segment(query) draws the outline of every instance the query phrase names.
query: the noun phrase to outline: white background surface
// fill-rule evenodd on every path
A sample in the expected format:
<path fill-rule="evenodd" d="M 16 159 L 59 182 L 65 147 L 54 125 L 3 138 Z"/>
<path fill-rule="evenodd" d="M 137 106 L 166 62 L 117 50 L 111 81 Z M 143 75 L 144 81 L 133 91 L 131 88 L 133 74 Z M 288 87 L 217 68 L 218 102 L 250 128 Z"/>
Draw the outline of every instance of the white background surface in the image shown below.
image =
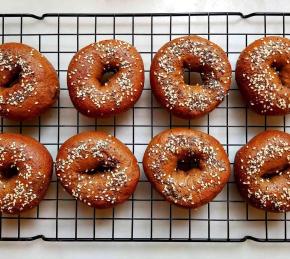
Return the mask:
<path fill-rule="evenodd" d="M 232 258 L 261 258 L 261 256 L 268 258 L 289 258 L 290 244 L 262 244 L 253 242 L 239 243 L 210 243 L 120 243 L 102 243 L 98 242 L 86 243 L 64 243 L 44 242 L 39 240 L 34 242 L 16 242 L 18 243 L 4 242 L 0 243 L 0 258 L 18 257 L 19 258 L 51 258 L 55 257 L 60 258 L 99 258 L 126 258 L 137 256 L 140 258 L 174 258 L 211 258 L 215 257 Z M 30 0 L 14 1 L 0 0 L 1 13 L 7 13 L 16 12 L 23 13 L 27 12 L 32 13 L 39 14 L 50 12 L 176 12 L 219 11 L 239 11 L 245 13 L 260 11 L 290 11 L 290 5 L 288 0 L 282 1 L 268 1 L 264 0 L 248 1 L 237 1 L 183 0 L 160 0 L 156 1 L 150 0 L 81 0 L 54 0 L 44 1 Z"/>

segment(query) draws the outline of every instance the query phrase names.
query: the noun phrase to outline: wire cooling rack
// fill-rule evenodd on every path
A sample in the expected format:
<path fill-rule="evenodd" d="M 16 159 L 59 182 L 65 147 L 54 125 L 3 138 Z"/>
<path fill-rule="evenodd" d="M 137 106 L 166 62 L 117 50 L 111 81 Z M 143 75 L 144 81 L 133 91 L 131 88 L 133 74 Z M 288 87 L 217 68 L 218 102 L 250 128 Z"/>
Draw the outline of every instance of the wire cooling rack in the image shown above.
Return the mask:
<path fill-rule="evenodd" d="M 104 130 L 114 135 L 122 141 L 134 152 L 141 166 L 143 153 L 150 139 L 161 130 L 172 127 L 188 127 L 206 132 L 216 137 L 224 145 L 232 163 L 235 152 L 253 136 L 269 127 L 289 132 L 290 116 L 280 117 L 266 117 L 255 114 L 246 108 L 242 101 L 234 80 L 228 96 L 222 104 L 207 116 L 190 121 L 176 118 L 160 107 L 152 95 L 148 79 L 150 63 L 155 52 L 166 42 L 176 37 L 190 34 L 202 36 L 215 42 L 223 48 L 227 53 L 233 68 L 240 52 L 249 43 L 258 38 L 268 35 L 277 35 L 289 37 L 290 29 L 290 13 L 256 13 L 245 15 L 238 13 L 196 13 L 160 14 L 46 14 L 39 16 L 28 14 L 0 14 L 0 42 L 22 42 L 34 47 L 43 53 L 52 63 L 58 72 L 61 86 L 61 93 L 57 104 L 36 120 L 20 123 L 1 119 L 1 131 L 27 134 L 37 139 L 47 147 L 55 158 L 58 149 L 65 140 L 75 134 L 87 130 Z M 290 228 L 289 215 L 268 213 L 257 210 L 247 205 L 239 195 L 232 177 L 221 193 L 210 203 L 197 210 L 181 209 L 167 203 L 152 188 L 142 173 L 141 179 L 136 191 L 129 201 L 113 209 L 99 210 L 90 208 L 76 201 L 63 190 L 54 175 L 47 195 L 38 207 L 19 216 L 2 215 L 0 219 L 0 240 L 32 240 L 40 238 L 50 241 L 220 241 L 244 241 L 248 239 L 259 241 L 290 241 Z M 125 113 L 110 119 L 90 119 L 83 116 L 75 110 L 69 98 L 65 81 L 68 64 L 74 53 L 83 46 L 96 41 L 111 38 L 121 39 L 134 44 L 142 56 L 145 64 L 145 88 L 140 99 L 134 107 Z M 186 72 L 186 78 L 190 81 L 191 74 Z"/>

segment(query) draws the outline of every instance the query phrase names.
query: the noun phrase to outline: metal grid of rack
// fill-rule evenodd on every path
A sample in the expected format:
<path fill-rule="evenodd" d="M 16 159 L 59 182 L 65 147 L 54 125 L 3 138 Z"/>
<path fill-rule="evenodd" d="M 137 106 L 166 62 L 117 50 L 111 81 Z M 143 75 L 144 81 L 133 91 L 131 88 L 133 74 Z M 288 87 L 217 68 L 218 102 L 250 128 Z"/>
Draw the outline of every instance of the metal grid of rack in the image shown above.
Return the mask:
<path fill-rule="evenodd" d="M 147 80 L 151 60 L 155 52 L 166 42 L 176 37 L 190 34 L 202 36 L 217 43 L 226 51 L 234 69 L 236 60 L 241 50 L 254 39 L 269 35 L 279 35 L 285 37 L 290 36 L 290 13 L 256 13 L 245 15 L 238 13 L 189 13 L 167 14 L 46 14 L 39 16 L 28 14 L 0 14 L 0 43 L 15 41 L 26 43 L 41 51 L 53 64 L 57 70 L 61 85 L 61 93 L 57 104 L 39 118 L 28 122 L 18 123 L 1 119 L 1 132 L 16 132 L 31 135 L 47 146 L 54 158 L 61 144 L 72 135 L 87 130 L 104 130 L 114 135 L 126 144 L 136 155 L 141 167 L 142 155 L 148 143 L 153 136 L 162 130 L 173 127 L 188 127 L 201 130 L 215 136 L 224 146 L 232 162 L 236 150 L 259 132 L 269 128 L 276 128 L 290 133 L 290 116 L 270 117 L 256 115 L 246 108 L 240 96 L 234 80 L 228 96 L 222 104 L 208 115 L 196 120 L 181 120 L 171 115 L 159 106 L 152 95 L 149 83 L 146 79 L 145 87 L 141 98 L 134 107 L 124 114 L 108 119 L 90 119 L 83 116 L 76 111 L 69 99 L 65 80 L 67 65 L 73 54 L 82 47 L 94 41 L 112 38 L 122 39 L 135 45 L 141 54 L 145 64 L 145 76 Z M 50 241 L 212 241 L 217 242 L 254 240 L 259 241 L 289 241 L 290 222 L 289 215 L 268 213 L 257 210 L 247 205 L 238 194 L 232 177 L 220 195 L 207 205 L 197 210 L 180 209 L 164 201 L 152 188 L 143 174 L 136 191 L 127 202 L 113 209 L 99 210 L 90 208 L 80 203 L 64 192 L 54 175 L 47 195 L 37 208 L 18 216 L 0 215 L 0 240 L 32 240 L 40 238 Z M 190 82 L 191 73 L 187 72 L 187 78 Z"/>

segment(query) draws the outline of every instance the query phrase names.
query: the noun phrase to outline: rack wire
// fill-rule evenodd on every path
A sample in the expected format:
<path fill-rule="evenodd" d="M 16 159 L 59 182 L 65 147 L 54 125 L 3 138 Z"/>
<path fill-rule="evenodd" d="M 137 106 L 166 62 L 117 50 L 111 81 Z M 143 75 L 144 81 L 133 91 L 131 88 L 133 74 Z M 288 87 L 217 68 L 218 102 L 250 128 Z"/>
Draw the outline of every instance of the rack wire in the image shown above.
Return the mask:
<path fill-rule="evenodd" d="M 248 141 L 251 137 L 268 128 L 274 128 L 289 132 L 290 116 L 270 117 L 256 115 L 246 108 L 240 96 L 234 80 L 229 94 L 223 103 L 211 113 L 198 120 L 184 120 L 176 118 L 160 107 L 153 97 L 147 80 L 142 96 L 135 106 L 124 114 L 108 119 L 87 119 L 76 111 L 69 99 L 65 79 L 68 63 L 73 54 L 82 47 L 92 42 L 107 38 L 118 38 L 134 44 L 141 54 L 145 63 L 145 75 L 148 80 L 149 67 L 152 57 L 162 44 L 178 36 L 193 34 L 208 38 L 224 48 L 234 68 L 236 60 L 241 50 L 254 39 L 269 35 L 278 35 L 289 38 L 290 28 L 290 13 L 254 13 L 248 14 L 219 12 L 221 13 L 206 13 L 102 14 L 45 14 L 41 16 L 30 14 L 0 14 L 0 42 L 16 41 L 26 43 L 41 51 L 53 64 L 57 70 L 61 85 L 61 93 L 57 104 L 39 118 L 29 122 L 17 123 L 1 118 L 1 132 L 17 132 L 30 135 L 44 144 L 55 158 L 59 146 L 69 137 L 84 130 L 104 130 L 119 138 L 133 151 L 142 167 L 141 163 L 144 150 L 152 137 L 163 129 L 174 127 L 188 127 L 201 130 L 215 136 L 224 146 L 232 162 L 236 150 Z M 232 177 L 220 195 L 207 205 L 197 210 L 180 209 L 164 201 L 152 188 L 142 173 L 138 188 L 129 201 L 113 209 L 99 210 L 90 208 L 76 201 L 64 191 L 54 175 L 47 195 L 38 207 L 19 216 L 1 215 L 0 222 L 0 239 L 13 241 L 42 239 L 49 241 L 154 241 L 165 242 L 170 241 L 183 242 L 190 241 L 235 242 L 247 240 L 279 242 L 290 241 L 288 233 L 290 229 L 289 215 L 263 212 L 248 206 L 238 194 Z M 187 80 L 191 81 L 191 74 L 187 72 Z"/>

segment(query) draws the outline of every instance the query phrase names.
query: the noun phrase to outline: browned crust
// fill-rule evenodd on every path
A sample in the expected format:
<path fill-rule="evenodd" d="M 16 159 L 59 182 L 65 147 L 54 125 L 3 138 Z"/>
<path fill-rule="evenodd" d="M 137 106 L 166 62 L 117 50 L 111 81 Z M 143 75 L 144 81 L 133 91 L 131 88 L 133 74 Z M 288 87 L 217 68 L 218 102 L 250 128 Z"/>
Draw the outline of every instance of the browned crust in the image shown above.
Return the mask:
<path fill-rule="evenodd" d="M 133 46 L 123 41 L 117 40 L 104 40 L 99 42 L 88 45 L 76 53 L 70 63 L 68 70 L 67 83 L 70 96 L 73 103 L 77 110 L 89 117 L 108 117 L 118 114 L 127 110 L 135 104 L 141 95 L 144 85 L 144 66 L 141 56 Z M 109 68 L 119 69 L 111 79 L 103 86 L 100 81 L 105 70 Z"/>
<path fill-rule="evenodd" d="M 167 43 L 158 50 L 151 63 L 150 76 L 151 87 L 157 99 L 161 105 L 170 111 L 175 115 L 184 118 L 189 119 L 198 117 L 208 113 L 218 106 L 227 94 L 231 84 L 231 67 L 226 54 L 219 46 L 210 41 L 197 36 L 185 36 L 173 40 Z M 184 66 L 190 69 L 204 74 L 203 79 L 203 85 L 188 86 L 184 83 L 183 72 Z M 194 44 L 201 44 L 197 47 L 192 47 Z M 215 84 L 217 85 L 211 88 L 208 86 Z M 171 49 L 181 48 L 178 51 Z M 183 44 L 188 43 L 187 47 Z"/>
<path fill-rule="evenodd" d="M 106 208 L 113 207 L 127 200 L 133 193 L 137 185 L 140 176 L 140 172 L 137 160 L 130 150 L 120 141 L 107 133 L 98 131 L 91 131 L 78 134 L 70 138 L 60 147 L 56 161 L 56 173 L 58 178 L 66 191 L 81 201 L 90 206 L 97 208 Z M 92 173 L 94 174 L 83 173 L 87 169 L 91 169 L 95 168 L 102 163 L 115 163 L 111 161 L 116 161 L 118 167 L 112 174 L 111 171 Z M 63 161 L 69 161 L 68 157 L 71 153 L 71 151 L 83 144 L 88 145 L 79 153 L 83 155 L 87 154 L 87 156 L 73 158 L 68 168 Z M 96 145 L 100 145 L 100 141 L 104 141 L 109 144 L 103 148 L 99 148 L 101 156 L 94 157 L 92 150 Z"/>
<path fill-rule="evenodd" d="M 149 144 L 145 152 L 143 159 L 143 165 L 144 171 L 147 177 L 156 190 L 168 201 L 176 205 L 187 208 L 197 208 L 209 202 L 221 191 L 228 180 L 230 175 L 230 164 L 226 153 L 221 145 L 216 139 L 209 135 L 202 132 L 183 128 L 174 128 L 162 132 L 154 137 Z M 184 155 L 191 151 L 200 158 L 200 168 L 196 169 L 194 168 L 187 172 L 176 170 L 178 160 L 183 158 Z M 202 147 L 206 149 L 211 148 L 214 152 L 214 157 L 211 152 L 209 156 L 203 151 L 198 150 L 195 145 L 195 138 L 202 143 Z M 178 148 L 176 152 L 169 151 L 165 147 L 169 142 L 169 138 L 173 147 Z M 185 138 L 188 142 L 189 147 L 186 147 L 186 142 L 180 142 L 173 140 L 176 138 Z M 212 164 L 209 163 L 209 157 L 211 157 Z M 169 185 L 168 181 L 169 177 L 171 179 Z M 175 183 L 172 189 L 172 182 Z"/>
<path fill-rule="evenodd" d="M 43 198 L 49 186 L 52 174 L 53 162 L 51 155 L 45 147 L 33 138 L 18 134 L 8 133 L 0 134 L 0 171 L 1 171 L 11 165 L 15 162 L 17 167 L 19 167 L 19 173 L 11 178 L 7 179 L 1 174 L 0 179 L 0 208 L 1 212 L 12 214 L 17 214 L 37 206 Z M 23 161 L 18 161 L 12 156 L 22 156 Z M 8 200 L 7 195 L 13 196 L 15 199 Z M 30 166 L 31 170 L 27 169 L 26 165 Z M 19 151 L 21 147 L 23 147 L 23 151 Z"/>
<path fill-rule="evenodd" d="M 290 112 L 290 48 L 290 39 L 274 36 L 269 36 L 255 41 L 245 48 L 240 55 L 236 67 L 236 80 L 239 88 L 245 101 L 249 107 L 259 114 L 272 115 L 284 115 Z M 273 68 L 273 65 L 278 66 L 280 70 L 279 77 Z"/>
<path fill-rule="evenodd" d="M 0 65 L 0 115 L 6 118 L 19 121 L 32 119 L 38 116 L 44 112 L 55 103 L 59 94 L 59 81 L 55 70 L 48 60 L 39 52 L 35 49 L 24 44 L 18 43 L 7 43 L 0 45 L 0 52 L 6 62 Z M 10 71 L 8 66 L 13 66 L 18 62 L 20 73 L 20 81 L 8 88 L 4 86 L 13 79 L 13 75 L 17 68 L 13 67 Z M 28 93 L 27 88 L 28 90 L 32 84 L 33 90 Z M 24 64 L 25 68 L 21 67 L 20 63 Z M 21 94 L 17 93 L 21 90 Z M 12 100 L 12 96 L 16 96 Z"/>
<path fill-rule="evenodd" d="M 290 135 L 287 133 L 275 130 L 269 130 L 259 134 L 253 138 L 236 153 L 234 167 L 235 177 L 238 188 L 242 196 L 254 207 L 268 211 L 275 212 L 284 212 L 290 210 L 290 171 L 289 167 L 290 149 Z M 267 174 L 275 172 L 275 170 L 283 170 L 283 173 L 267 180 L 262 178 Z M 268 152 L 264 151 L 266 150 L 271 150 Z M 258 164 L 262 161 L 262 165 Z"/>

